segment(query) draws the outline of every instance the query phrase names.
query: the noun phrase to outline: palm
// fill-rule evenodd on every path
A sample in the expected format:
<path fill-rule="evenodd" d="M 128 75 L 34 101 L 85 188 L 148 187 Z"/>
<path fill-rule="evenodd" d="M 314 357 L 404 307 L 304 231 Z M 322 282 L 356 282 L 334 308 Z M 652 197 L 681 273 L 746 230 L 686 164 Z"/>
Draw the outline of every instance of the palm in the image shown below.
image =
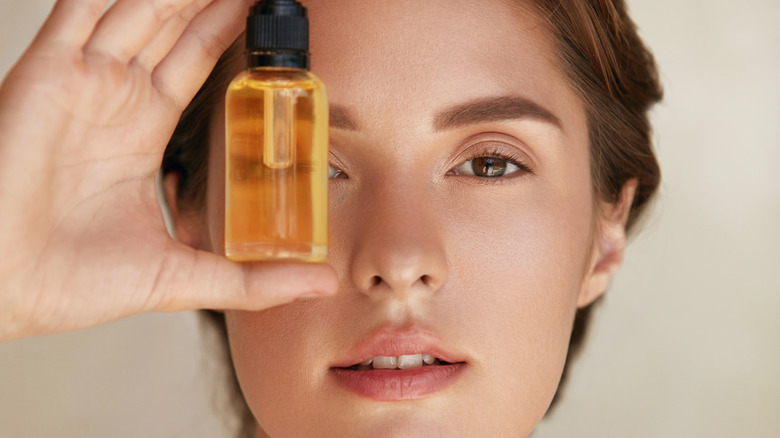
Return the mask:
<path fill-rule="evenodd" d="M 184 248 L 167 236 L 157 202 L 154 179 L 166 144 L 183 109 L 206 76 L 216 57 L 235 36 L 246 2 L 178 0 L 166 4 L 176 4 L 177 11 L 153 6 L 155 1 L 120 0 L 97 22 L 98 14 L 83 11 L 84 0 L 61 0 L 43 31 L 0 88 L 0 210 L 0 245 L 16 250 L 0 266 L 0 289 L 6 310 L 0 310 L 0 338 L 73 329 L 148 310 L 176 310 L 206 305 L 210 300 L 180 292 L 194 287 L 245 288 L 251 268 L 234 266 L 216 257 Z M 142 16 L 146 13 L 156 20 L 157 29 L 139 31 L 138 41 L 120 40 L 111 29 L 131 26 L 122 22 L 124 16 Z M 96 30 L 86 33 L 74 25 L 91 20 Z M 96 12 L 107 0 L 91 0 Z M 266 308 L 274 300 L 252 305 Z M 217 34 L 207 33 L 206 29 L 219 29 Z M 221 304 L 238 304 L 234 298 Z"/>

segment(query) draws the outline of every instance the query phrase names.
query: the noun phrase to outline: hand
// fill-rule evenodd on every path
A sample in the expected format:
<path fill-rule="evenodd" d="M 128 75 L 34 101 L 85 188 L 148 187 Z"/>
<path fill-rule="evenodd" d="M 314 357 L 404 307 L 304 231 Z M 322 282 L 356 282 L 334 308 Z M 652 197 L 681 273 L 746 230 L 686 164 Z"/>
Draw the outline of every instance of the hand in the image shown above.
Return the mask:
<path fill-rule="evenodd" d="M 282 264 L 236 264 L 217 255 L 187 248 L 168 237 L 156 199 L 155 178 L 165 147 L 181 113 L 210 72 L 218 57 L 240 33 L 250 1 L 222 0 L 119 0 L 103 13 L 107 0 L 59 0 L 35 40 L 0 87 L 0 247 L 4 253 L 0 260 L 0 341 L 85 327 L 141 312 L 213 308 L 265 309 L 305 295 L 333 293 L 337 287 L 337 276 L 328 265 Z"/>

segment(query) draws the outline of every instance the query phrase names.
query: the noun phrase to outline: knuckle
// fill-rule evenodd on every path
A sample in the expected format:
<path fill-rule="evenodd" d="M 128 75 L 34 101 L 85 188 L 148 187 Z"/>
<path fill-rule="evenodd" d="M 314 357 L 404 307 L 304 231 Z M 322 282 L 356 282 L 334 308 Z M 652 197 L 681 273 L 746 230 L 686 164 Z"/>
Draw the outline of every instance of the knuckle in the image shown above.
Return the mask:
<path fill-rule="evenodd" d="M 215 59 L 220 57 L 228 44 L 225 40 L 221 38 L 216 34 L 203 30 L 199 30 L 194 33 L 195 38 L 199 41 L 202 48 L 208 56 Z"/>

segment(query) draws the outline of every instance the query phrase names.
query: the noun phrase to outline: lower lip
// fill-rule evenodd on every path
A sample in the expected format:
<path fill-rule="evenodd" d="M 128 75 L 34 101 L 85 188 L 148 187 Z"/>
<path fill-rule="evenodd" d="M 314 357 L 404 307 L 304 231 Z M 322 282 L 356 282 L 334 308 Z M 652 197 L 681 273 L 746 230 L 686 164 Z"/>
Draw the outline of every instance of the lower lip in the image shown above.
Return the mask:
<path fill-rule="evenodd" d="M 342 387 L 360 396 L 379 401 L 396 401 L 420 399 L 443 389 L 455 382 L 460 376 L 465 368 L 466 363 L 456 363 L 446 365 L 426 366 L 402 370 L 372 370 L 360 371 L 341 368 L 333 368 L 331 374 Z"/>

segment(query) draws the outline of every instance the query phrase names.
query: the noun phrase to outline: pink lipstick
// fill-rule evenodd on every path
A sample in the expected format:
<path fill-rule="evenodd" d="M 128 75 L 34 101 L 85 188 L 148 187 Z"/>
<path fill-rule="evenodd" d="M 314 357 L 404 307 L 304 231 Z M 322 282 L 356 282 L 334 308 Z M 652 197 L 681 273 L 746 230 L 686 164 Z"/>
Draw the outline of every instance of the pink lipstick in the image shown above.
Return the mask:
<path fill-rule="evenodd" d="M 395 401 L 419 399 L 444 389 L 457 381 L 467 367 L 467 362 L 461 357 L 444 346 L 440 339 L 429 331 L 418 328 L 400 330 L 397 328 L 387 327 L 377 331 L 359 343 L 346 354 L 345 358 L 332 366 L 330 375 L 338 385 L 360 396 L 379 401 Z"/>

